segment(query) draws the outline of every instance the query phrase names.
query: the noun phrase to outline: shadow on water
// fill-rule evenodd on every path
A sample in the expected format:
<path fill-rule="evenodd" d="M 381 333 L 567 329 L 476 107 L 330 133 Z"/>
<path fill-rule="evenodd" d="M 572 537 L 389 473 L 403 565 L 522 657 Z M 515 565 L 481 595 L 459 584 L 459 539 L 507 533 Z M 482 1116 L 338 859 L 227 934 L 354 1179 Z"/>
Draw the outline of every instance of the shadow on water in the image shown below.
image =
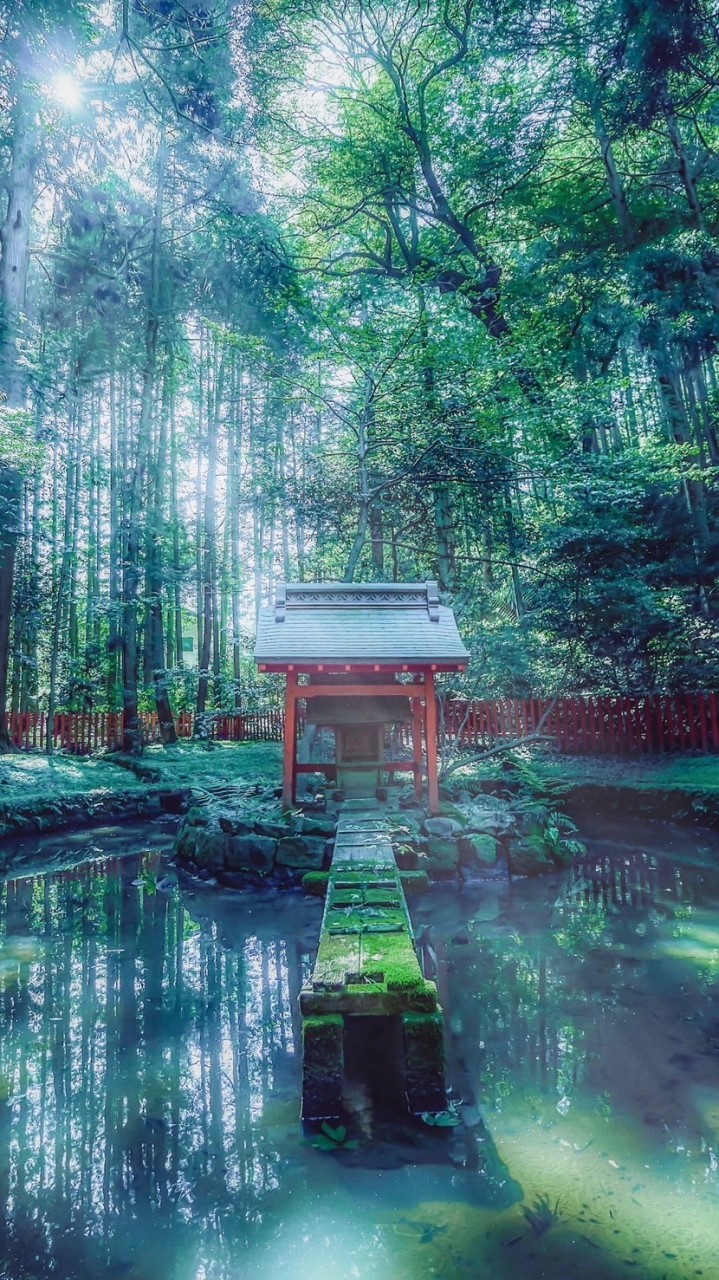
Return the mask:
<path fill-rule="evenodd" d="M 145 1280 L 266 1280 L 273 1276 L 422 1280 L 426 1276 L 606 1280 L 635 1273 L 648 1280 L 711 1276 L 719 1247 L 719 843 L 666 828 L 629 830 L 596 830 L 588 858 L 561 879 L 434 892 L 412 911 L 428 975 L 436 977 L 445 1014 L 449 1075 L 462 1125 L 443 1133 L 402 1118 L 386 1095 L 382 1046 L 355 1029 L 347 1087 L 348 1146 L 320 1151 L 298 1123 L 301 1072 L 298 994 L 313 965 L 322 904 L 297 894 L 228 893 L 175 884 L 166 862 L 170 836 L 160 828 L 97 832 L 73 843 L 72 856 L 93 860 L 40 874 L 36 858 L 69 856 L 61 841 L 29 843 L 22 876 L 0 884 L 0 1277 L 4 1280 L 84 1280 L 100 1276 Z"/>

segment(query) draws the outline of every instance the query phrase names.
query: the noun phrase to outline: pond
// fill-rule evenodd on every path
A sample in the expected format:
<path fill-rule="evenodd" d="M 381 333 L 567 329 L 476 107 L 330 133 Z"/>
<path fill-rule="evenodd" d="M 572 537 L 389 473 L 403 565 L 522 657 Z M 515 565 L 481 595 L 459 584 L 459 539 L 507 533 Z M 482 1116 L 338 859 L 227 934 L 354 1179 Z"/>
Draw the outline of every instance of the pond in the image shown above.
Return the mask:
<path fill-rule="evenodd" d="M 301 1069 L 297 997 L 318 940 L 322 904 L 297 894 L 225 893 L 178 883 L 167 863 L 173 832 L 163 825 L 96 831 L 24 845 L 26 857 L 88 859 L 41 875 L 31 860 L 0 886 L 0 1276 L 5 1280 L 84 1280 L 103 1276 L 137 1280 L 311 1280 L 509 1277 L 591 1280 L 715 1278 L 719 1244 L 719 839 L 711 834 L 628 822 L 592 831 L 588 856 L 565 877 L 433 891 L 411 907 L 427 973 L 438 980 L 445 1017 L 450 1081 L 464 1123 L 444 1132 L 388 1114 L 372 1076 L 347 1083 L 354 1144 L 323 1152 L 298 1123 Z"/>

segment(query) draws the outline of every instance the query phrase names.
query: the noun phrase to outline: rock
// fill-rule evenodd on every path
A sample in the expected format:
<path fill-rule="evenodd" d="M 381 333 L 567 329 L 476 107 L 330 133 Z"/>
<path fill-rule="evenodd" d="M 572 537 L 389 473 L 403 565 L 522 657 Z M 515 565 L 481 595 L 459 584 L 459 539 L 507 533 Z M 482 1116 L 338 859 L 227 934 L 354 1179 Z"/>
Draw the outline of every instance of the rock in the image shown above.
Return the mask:
<path fill-rule="evenodd" d="M 280 839 L 277 850 L 277 863 L 282 866 L 310 870 L 322 870 L 325 861 L 326 849 L 326 842 L 323 838 L 303 835 Z"/>
<path fill-rule="evenodd" d="M 456 873 L 459 863 L 459 847 L 457 841 L 451 838 L 443 838 L 434 836 L 429 839 L 426 857 L 426 867 L 430 874 L 448 875 Z"/>
<path fill-rule="evenodd" d="M 517 839 L 513 839 L 508 842 L 507 858 L 510 874 L 517 876 L 533 877 L 557 871 L 553 862 L 534 849 Z"/>
<path fill-rule="evenodd" d="M 195 827 L 205 827 L 209 825 L 212 814 L 211 809 L 207 806 L 200 807 L 194 806 L 189 811 L 186 819 L 187 823 Z"/>
<path fill-rule="evenodd" d="M 432 817 L 425 820 L 424 829 L 429 836 L 444 839 L 451 837 L 463 831 L 462 825 L 457 819 L 449 817 L 441 817 Z"/>
<path fill-rule="evenodd" d="M 193 859 L 197 865 L 213 871 L 222 869 L 225 864 L 225 850 L 228 837 L 222 832 L 200 828 L 197 832 Z"/>
<path fill-rule="evenodd" d="M 401 871 L 411 872 L 417 870 L 419 855 L 418 850 L 408 844 L 402 844 L 394 847 L 395 860 L 398 867 Z M 426 843 L 423 847 L 426 851 Z"/>
<path fill-rule="evenodd" d="M 516 819 L 509 803 L 498 798 L 488 797 L 463 808 L 466 816 L 466 829 L 468 833 L 474 832 L 491 835 L 497 837 L 515 834 L 517 827 Z"/>
<path fill-rule="evenodd" d="M 155 793 L 143 798 L 138 804 L 138 815 L 146 817 L 156 817 L 161 814 L 162 808 L 159 795 Z"/>
<path fill-rule="evenodd" d="M 193 860 L 198 832 L 196 827 L 189 825 L 186 822 L 181 828 L 178 837 L 175 851 L 178 857 L 184 860 Z"/>
<path fill-rule="evenodd" d="M 491 835 L 484 833 L 473 833 L 461 836 L 458 841 L 461 861 L 463 865 L 470 866 L 478 864 L 491 865 L 495 864 L 497 860 L 498 848 L 496 839 Z"/>
<path fill-rule="evenodd" d="M 169 790 L 158 792 L 163 813 L 178 814 L 184 813 L 188 810 L 189 796 L 189 791 L 185 790 Z"/>
<path fill-rule="evenodd" d="M 336 829 L 336 823 L 330 818 L 326 818 L 309 815 L 305 815 L 301 818 L 298 830 L 303 835 L 313 835 L 324 836 L 325 838 L 334 837 Z"/>
<path fill-rule="evenodd" d="M 219 825 L 222 831 L 233 836 L 239 836 L 251 834 L 254 829 L 254 822 L 237 817 L 224 814 L 219 817 Z"/>
<path fill-rule="evenodd" d="M 279 822 L 261 820 L 254 823 L 254 832 L 259 835 L 278 841 L 289 836 L 292 832 L 292 828 L 287 824 Z"/>
<path fill-rule="evenodd" d="M 238 835 L 229 837 L 226 841 L 224 860 L 224 866 L 230 871 L 252 870 L 261 874 L 268 874 L 272 871 L 279 842 L 266 837 L 255 835 Z"/>

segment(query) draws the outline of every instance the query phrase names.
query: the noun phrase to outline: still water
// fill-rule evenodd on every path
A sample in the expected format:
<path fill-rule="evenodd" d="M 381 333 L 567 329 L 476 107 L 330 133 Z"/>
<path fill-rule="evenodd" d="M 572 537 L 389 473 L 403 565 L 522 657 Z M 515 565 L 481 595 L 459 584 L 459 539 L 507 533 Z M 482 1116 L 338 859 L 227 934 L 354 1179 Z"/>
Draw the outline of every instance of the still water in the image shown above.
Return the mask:
<path fill-rule="evenodd" d="M 564 878 L 435 891 L 412 907 L 428 975 L 437 977 L 445 1012 L 450 1079 L 464 1124 L 443 1132 L 386 1115 L 367 1081 L 349 1082 L 347 1100 L 359 1146 L 324 1153 L 297 1123 L 301 1065 L 297 996 L 317 943 L 322 904 L 296 895 L 230 894 L 178 885 L 166 865 L 173 835 L 161 826 L 92 832 L 24 846 L 26 856 L 84 858 L 79 864 L 34 875 L 34 862 L 0 885 L 0 1276 L 5 1280 L 269 1280 L 514 1278 L 684 1280 L 719 1276 L 719 839 L 711 835 L 628 823 L 594 832 L 587 859 Z"/>

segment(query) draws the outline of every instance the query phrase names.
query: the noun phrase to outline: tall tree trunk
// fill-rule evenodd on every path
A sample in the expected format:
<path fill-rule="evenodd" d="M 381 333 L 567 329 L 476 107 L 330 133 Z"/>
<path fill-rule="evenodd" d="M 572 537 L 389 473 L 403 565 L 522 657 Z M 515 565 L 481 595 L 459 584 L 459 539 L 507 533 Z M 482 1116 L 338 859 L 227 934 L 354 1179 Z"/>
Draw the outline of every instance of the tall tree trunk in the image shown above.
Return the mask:
<path fill-rule="evenodd" d="M 160 265 L 165 173 L 167 152 L 164 132 L 160 142 L 157 161 L 157 178 L 145 326 L 145 356 L 135 458 L 131 473 L 125 519 L 126 531 L 123 577 L 122 649 L 123 703 L 124 722 L 122 748 L 127 754 L 142 754 L 143 738 L 138 706 L 138 589 L 141 571 L 140 556 L 143 543 L 143 493 L 148 466 L 157 366 L 158 335 L 160 319 Z"/>
<path fill-rule="evenodd" d="M 162 598 L 164 588 L 163 571 L 163 554 L 165 527 L 165 478 L 167 467 L 169 400 L 169 384 L 173 377 L 171 351 L 168 355 L 168 368 L 165 373 L 157 446 L 150 470 L 149 481 L 150 500 L 149 507 L 147 548 L 148 588 L 148 639 L 156 707 L 161 740 L 164 745 L 175 744 L 177 737 L 169 695 L 168 673 L 165 664 Z"/>
<path fill-rule="evenodd" d="M 230 586 L 232 629 L 232 646 L 233 698 L 235 709 L 240 711 L 242 703 L 241 642 L 241 619 L 240 596 L 241 581 L 240 516 L 244 409 L 243 392 L 243 373 L 241 365 L 236 376 L 236 382 L 231 419 L 231 438 L 228 444 L 228 492 L 231 496 L 229 514 L 230 548 Z"/>
<path fill-rule="evenodd" d="M 197 700 L 197 716 L 201 717 L 206 710 L 213 642 L 214 623 L 216 616 L 216 566 L 217 514 L 216 503 L 218 451 L 221 407 L 223 397 L 225 364 L 224 353 L 218 353 L 216 339 L 213 363 L 213 377 L 210 382 L 208 362 L 207 472 L 203 507 L 201 596 L 202 602 L 202 629 Z"/>
<path fill-rule="evenodd" d="M 23 410 L 26 402 L 26 373 L 17 348 L 26 293 L 30 243 L 29 238 L 37 154 L 37 131 L 34 107 L 21 78 L 24 72 L 17 72 L 13 87 L 16 97 L 12 118 L 12 147 L 9 172 L 5 184 L 8 197 L 4 221 L 0 229 L 0 304 L 2 308 L 2 328 L 0 332 L 0 396 L 8 409 Z M 11 748 L 6 706 L 10 650 L 10 629 L 13 600 L 15 562 L 21 515 L 22 483 L 16 464 L 0 458 L 0 753 Z M 21 49 L 17 61 L 21 66 Z"/>
<path fill-rule="evenodd" d="M 120 560 L 120 530 L 122 526 L 120 507 L 120 488 L 118 478 L 120 474 L 118 437 L 119 419 L 117 404 L 117 379 L 114 369 L 109 376 L 109 567 L 108 668 L 106 690 L 107 704 L 110 711 L 115 711 L 117 704 L 119 676 L 118 657 L 120 646 L 120 628 L 119 623 L 121 591 Z"/>

